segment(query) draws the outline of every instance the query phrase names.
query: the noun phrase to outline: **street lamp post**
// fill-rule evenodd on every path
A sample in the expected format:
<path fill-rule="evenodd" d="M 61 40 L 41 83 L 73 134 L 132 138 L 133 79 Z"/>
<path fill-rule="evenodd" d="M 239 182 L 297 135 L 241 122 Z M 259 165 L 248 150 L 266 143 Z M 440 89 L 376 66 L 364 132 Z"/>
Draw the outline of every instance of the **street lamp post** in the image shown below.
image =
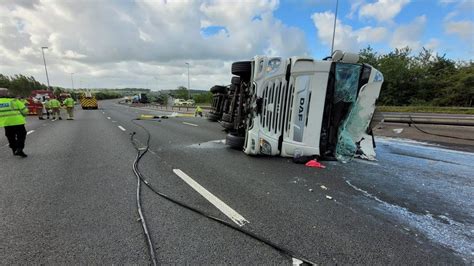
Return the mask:
<path fill-rule="evenodd" d="M 336 0 L 336 6 L 334 22 L 333 31 L 332 41 L 331 50 L 331 55 L 332 55 L 334 48 L 334 44 L 336 28 L 337 15 L 338 11 L 338 0 Z"/>
<path fill-rule="evenodd" d="M 75 73 L 69 73 L 71 74 L 71 78 L 72 88 L 74 91 L 74 85 L 73 74 Z"/>
<path fill-rule="evenodd" d="M 51 88 L 50 86 L 48 73 L 45 59 L 44 50 L 44 49 L 48 49 L 48 47 L 41 47 L 42 54 L 44 63 L 45 70 L 47 81 L 48 86 L 48 90 L 52 89 Z"/>
<path fill-rule="evenodd" d="M 190 82 L 189 69 L 190 65 L 187 61 L 185 64 L 187 65 L 188 71 L 188 96 L 189 100 L 191 97 L 190 86 Z"/>

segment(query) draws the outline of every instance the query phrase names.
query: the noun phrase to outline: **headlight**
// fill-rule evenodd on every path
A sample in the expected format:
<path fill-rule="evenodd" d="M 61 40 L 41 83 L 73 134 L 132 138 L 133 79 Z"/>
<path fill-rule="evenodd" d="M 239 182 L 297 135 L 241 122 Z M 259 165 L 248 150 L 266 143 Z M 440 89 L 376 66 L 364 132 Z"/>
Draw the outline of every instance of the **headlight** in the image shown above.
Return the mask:
<path fill-rule="evenodd" d="M 382 73 L 381 73 L 378 71 L 377 71 L 374 78 L 374 82 L 383 82 L 384 80 Z"/>
<path fill-rule="evenodd" d="M 260 139 L 260 153 L 267 155 L 271 155 L 272 153 L 272 148 L 270 144 L 270 143 L 263 139 Z"/>
<path fill-rule="evenodd" d="M 281 59 L 279 58 L 275 58 L 273 59 L 272 59 L 268 62 L 268 66 L 266 70 L 267 70 L 268 73 L 275 72 L 279 68 L 281 63 Z"/>

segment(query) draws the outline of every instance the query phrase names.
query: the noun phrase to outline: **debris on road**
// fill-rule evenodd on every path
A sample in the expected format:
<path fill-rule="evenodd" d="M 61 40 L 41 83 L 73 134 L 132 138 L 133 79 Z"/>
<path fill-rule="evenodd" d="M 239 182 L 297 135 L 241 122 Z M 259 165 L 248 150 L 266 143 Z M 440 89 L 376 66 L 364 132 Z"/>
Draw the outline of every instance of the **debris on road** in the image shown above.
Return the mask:
<path fill-rule="evenodd" d="M 325 196 L 328 200 L 332 200 L 333 198 L 331 196 L 327 195 Z"/>
<path fill-rule="evenodd" d="M 305 165 L 309 167 L 318 168 L 320 168 L 323 169 L 327 167 L 325 166 L 319 162 L 314 159 L 309 161 L 305 164 Z"/>
<path fill-rule="evenodd" d="M 327 190 L 328 188 L 326 186 L 322 185 L 319 187 L 324 190 Z"/>
<path fill-rule="evenodd" d="M 397 134 L 401 134 L 402 133 L 404 129 L 402 128 L 395 128 L 397 129 L 392 129 L 393 132 Z"/>
<path fill-rule="evenodd" d="M 313 189 L 309 189 L 309 192 L 313 192 Z"/>
<path fill-rule="evenodd" d="M 315 158 L 315 156 L 299 156 L 295 155 L 293 158 L 293 163 L 300 164 L 305 164 L 309 161 Z"/>
<path fill-rule="evenodd" d="M 148 120 L 159 119 L 157 120 L 162 119 L 166 119 L 169 117 L 165 115 L 161 116 L 149 115 L 146 115 L 143 114 L 137 119 L 142 120 Z"/>

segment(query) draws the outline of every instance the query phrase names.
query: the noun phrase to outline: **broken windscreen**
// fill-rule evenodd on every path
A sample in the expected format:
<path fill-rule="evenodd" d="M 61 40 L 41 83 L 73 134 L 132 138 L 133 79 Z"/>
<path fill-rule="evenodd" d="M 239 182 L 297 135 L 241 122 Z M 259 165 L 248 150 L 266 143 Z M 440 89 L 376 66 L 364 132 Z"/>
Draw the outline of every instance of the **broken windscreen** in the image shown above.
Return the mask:
<path fill-rule="evenodd" d="M 336 78 L 333 104 L 349 104 L 350 106 L 348 113 L 345 119 L 341 121 L 339 128 L 335 154 L 337 159 L 344 162 L 348 161 L 353 157 L 357 150 L 357 146 L 353 139 L 351 132 L 347 129 L 348 125 L 357 124 L 364 124 L 355 120 L 353 115 L 359 87 L 359 81 L 362 65 L 351 64 L 337 63 L 335 68 Z"/>
<path fill-rule="evenodd" d="M 334 96 L 333 103 L 343 102 L 352 103 L 356 101 L 358 91 L 359 79 L 361 71 L 362 65 L 351 64 L 337 63 L 336 66 L 336 79 Z"/>

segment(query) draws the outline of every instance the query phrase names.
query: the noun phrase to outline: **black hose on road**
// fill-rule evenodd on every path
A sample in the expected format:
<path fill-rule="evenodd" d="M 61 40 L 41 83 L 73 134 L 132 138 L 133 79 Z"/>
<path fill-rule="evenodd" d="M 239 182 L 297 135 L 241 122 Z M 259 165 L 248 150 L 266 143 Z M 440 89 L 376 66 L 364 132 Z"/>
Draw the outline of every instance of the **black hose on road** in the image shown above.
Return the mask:
<path fill-rule="evenodd" d="M 465 138 L 453 136 L 440 134 L 432 133 L 424 130 L 418 127 L 413 120 L 411 116 L 409 116 L 410 119 L 409 126 L 413 125 L 415 128 L 416 129 L 421 132 L 430 135 L 443 137 L 450 138 L 464 140 L 470 141 L 474 141 L 474 139 L 470 138 Z"/>
<path fill-rule="evenodd" d="M 141 185 L 142 179 L 141 174 L 138 167 L 139 162 L 144 155 L 148 152 L 148 142 L 147 146 L 142 153 L 139 148 L 134 144 L 133 139 L 135 132 L 131 136 L 131 140 L 134 146 L 137 151 L 137 155 L 135 160 L 133 164 L 133 169 L 134 173 L 137 178 L 137 189 L 136 194 L 137 206 L 138 212 L 143 230 L 147 243 L 149 251 L 150 258 L 154 266 L 157 266 L 157 261 L 154 247 L 146 222 L 142 209 L 141 204 Z"/>
<path fill-rule="evenodd" d="M 142 181 L 150 190 L 159 196 L 180 206 L 225 226 L 231 228 L 252 238 L 273 248 L 291 260 L 294 258 L 299 260 L 308 265 L 315 265 L 315 263 L 301 255 L 278 245 L 270 240 L 258 235 L 258 234 L 246 230 L 228 222 L 206 213 L 179 200 L 173 198 L 161 192 L 153 187 L 145 178 L 139 170 L 139 160 L 148 152 L 151 136 L 149 132 L 144 126 L 134 122 L 141 119 L 133 119 L 132 123 L 142 128 L 147 135 L 146 145 L 142 153 L 134 141 L 135 131 L 131 135 L 131 141 L 137 151 L 137 159 L 134 164 L 134 170 L 135 174 L 139 180 L 138 182 Z M 156 259 L 151 238 L 148 233 L 144 219 L 142 219 L 142 226 L 144 230 L 150 250 L 150 255 L 153 262 L 156 266 Z M 137 187 L 137 199 L 139 203 L 139 192 Z"/>

